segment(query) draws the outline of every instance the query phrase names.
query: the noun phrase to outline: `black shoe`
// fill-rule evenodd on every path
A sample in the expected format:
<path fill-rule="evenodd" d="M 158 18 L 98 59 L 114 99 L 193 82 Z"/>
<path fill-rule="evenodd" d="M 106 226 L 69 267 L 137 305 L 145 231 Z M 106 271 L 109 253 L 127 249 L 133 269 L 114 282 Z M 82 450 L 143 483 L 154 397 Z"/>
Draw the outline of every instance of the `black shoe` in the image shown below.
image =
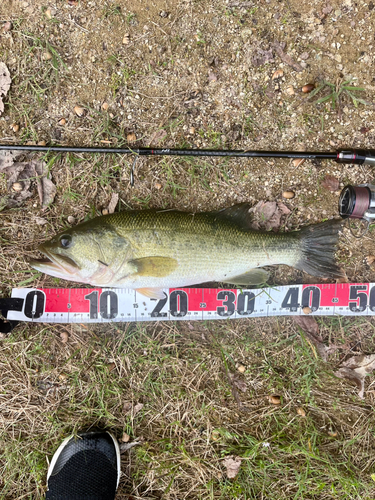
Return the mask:
<path fill-rule="evenodd" d="M 46 495 L 46 500 L 114 500 L 120 477 L 120 453 L 119 446 L 116 440 L 108 431 L 93 431 L 79 434 L 76 438 L 72 437 L 65 439 L 53 456 L 48 472 L 47 479 L 48 489 Z"/>

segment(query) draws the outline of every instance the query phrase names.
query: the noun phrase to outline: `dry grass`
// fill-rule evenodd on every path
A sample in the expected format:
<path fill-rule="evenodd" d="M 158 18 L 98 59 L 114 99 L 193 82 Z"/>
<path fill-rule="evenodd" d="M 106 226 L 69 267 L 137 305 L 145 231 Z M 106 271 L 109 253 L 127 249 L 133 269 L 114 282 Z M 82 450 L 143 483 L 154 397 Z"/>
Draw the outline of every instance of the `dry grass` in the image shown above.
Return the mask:
<path fill-rule="evenodd" d="M 82 326 L 22 325 L 0 343 L 0 497 L 6 500 L 43 498 L 48 461 L 62 438 L 84 427 L 110 428 L 120 439 L 124 431 L 142 443 L 125 454 L 118 499 L 146 499 L 369 500 L 374 498 L 374 384 L 370 380 L 364 402 L 358 399 L 355 388 L 332 375 L 342 358 L 356 352 L 375 353 L 373 319 L 322 319 L 321 329 L 324 340 L 341 346 L 328 365 L 321 363 L 289 319 L 225 321 L 212 323 Z M 0 141 L 17 143 L 26 141 L 73 145 L 126 144 L 128 134 L 135 133 L 138 145 L 148 145 L 157 132 L 164 132 L 158 146 L 175 147 L 332 150 L 341 147 L 373 147 L 375 125 L 373 107 L 346 101 L 340 113 L 323 103 L 318 105 L 302 96 L 301 86 L 310 82 L 334 82 L 353 75 L 367 100 L 373 100 L 373 34 L 369 4 L 336 1 L 330 14 L 321 18 L 326 4 L 319 0 L 304 4 L 297 0 L 260 2 L 253 8 L 231 8 L 220 0 L 180 1 L 79 1 L 75 7 L 62 0 L 1 1 L 0 20 L 12 20 L 13 31 L 0 35 L 0 59 L 8 65 L 13 81 L 0 122 Z M 66 226 L 69 215 L 78 222 L 101 213 L 115 191 L 120 196 L 119 210 L 154 207 L 194 211 L 218 209 L 241 201 L 280 200 L 285 188 L 296 192 L 295 198 L 286 202 L 291 210 L 290 228 L 337 216 L 337 195 L 321 187 L 326 172 L 337 177 L 341 185 L 371 182 L 368 168 L 307 161 L 297 168 L 285 161 L 154 158 L 137 160 L 135 188 L 128 185 L 132 157 L 46 154 L 44 158 L 57 188 L 56 200 L 46 212 L 40 209 L 36 193 L 21 208 L 0 212 L 0 293 L 6 297 L 14 286 L 73 286 L 31 271 L 28 262 L 38 244 Z M 359 242 L 345 235 L 338 257 L 352 281 L 375 281 L 375 272 L 363 259 L 373 252 L 373 231 Z M 285 41 L 287 53 L 294 59 L 307 52 L 306 68 L 299 74 L 278 59 L 257 67 L 253 62 L 253 50 L 267 50 L 273 40 Z M 243 457 L 240 473 L 235 480 L 227 480 L 221 458 L 231 455 Z M 283 284 L 312 279 L 282 266 L 272 276 L 273 283 Z M 273 406 L 267 398 L 274 393 L 282 398 L 281 406 Z M 73 111 L 78 104 L 87 110 L 81 119 Z M 271 80 L 278 68 L 285 72 L 281 80 Z M 44 217 L 48 223 L 39 227 L 35 217 Z M 61 342 L 61 332 L 69 333 L 68 343 Z M 238 363 L 247 367 L 244 375 L 238 371 Z M 140 403 L 144 407 L 134 416 L 134 407 Z M 0 191 L 6 190 L 4 179 L 0 179 Z M 42 58 L 47 50 L 53 58 Z M 10 127 L 17 122 L 19 133 Z M 303 407 L 305 418 L 296 412 Z"/>
<path fill-rule="evenodd" d="M 259 498 L 370 499 L 375 492 L 371 476 L 374 466 L 373 417 L 373 393 L 370 386 L 364 403 L 356 398 L 356 389 L 333 377 L 332 369 L 341 356 L 357 343 L 356 336 L 367 339 L 364 349 L 373 349 L 373 321 L 363 320 L 360 326 L 352 320 L 325 320 L 321 327 L 325 339 L 340 332 L 345 346 L 331 366 L 326 366 L 315 357 L 309 345 L 301 339 L 294 324 L 288 320 L 246 320 L 209 324 L 182 324 L 130 325 L 125 327 L 107 326 L 106 331 L 79 326 L 21 327 L 13 337 L 2 341 L 0 354 L 2 390 L 0 398 L 2 466 L 1 497 L 5 499 L 22 498 L 43 498 L 47 461 L 63 437 L 82 428 L 92 427 L 109 428 L 120 438 L 123 432 L 142 443 L 123 455 L 123 471 L 118 498 L 178 499 Z M 234 481 L 227 480 L 221 458 L 231 455 L 243 457 L 240 474 Z M 273 394 L 279 395 L 283 401 L 280 406 L 272 405 L 267 398 Z M 69 332 L 68 343 L 62 343 L 60 332 Z M 247 368 L 243 375 L 236 368 L 240 363 Z M 134 406 L 143 403 L 142 409 L 134 416 Z M 304 408 L 305 418 L 297 413 L 298 408 Z M 229 384 L 228 373 L 235 382 Z"/>

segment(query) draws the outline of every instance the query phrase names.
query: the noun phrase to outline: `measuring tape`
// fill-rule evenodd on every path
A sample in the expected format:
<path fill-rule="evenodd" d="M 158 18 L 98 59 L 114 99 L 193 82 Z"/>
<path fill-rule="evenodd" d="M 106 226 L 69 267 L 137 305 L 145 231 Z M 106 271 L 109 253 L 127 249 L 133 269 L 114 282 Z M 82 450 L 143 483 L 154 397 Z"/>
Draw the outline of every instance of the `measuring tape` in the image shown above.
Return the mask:
<path fill-rule="evenodd" d="M 375 316 L 375 283 L 342 284 L 318 284 L 281 286 L 247 290 L 243 289 L 211 288 L 173 288 L 164 290 L 165 295 L 164 299 L 150 299 L 132 289 L 84 289 L 80 288 L 66 289 L 33 289 L 27 288 L 13 289 L 11 299 L 0 299 L 0 308 L 8 320 L 49 323 L 97 323 L 172 320 L 212 320 L 228 318 L 234 319 L 252 317 L 293 316 L 307 313 L 315 315 Z M 7 305 L 4 313 L 5 301 Z"/>

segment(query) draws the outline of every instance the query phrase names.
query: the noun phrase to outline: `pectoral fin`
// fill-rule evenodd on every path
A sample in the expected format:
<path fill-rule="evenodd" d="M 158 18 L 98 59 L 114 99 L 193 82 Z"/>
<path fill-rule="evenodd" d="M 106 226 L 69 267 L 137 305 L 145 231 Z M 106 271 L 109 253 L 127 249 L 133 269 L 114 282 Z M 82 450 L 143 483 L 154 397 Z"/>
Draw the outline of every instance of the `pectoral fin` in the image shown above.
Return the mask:
<path fill-rule="evenodd" d="M 151 257 L 146 257 L 132 260 L 128 263 L 136 268 L 136 273 L 138 276 L 157 277 L 165 277 L 169 275 L 176 269 L 178 264 L 177 260 L 172 258 L 166 257 L 153 256 Z"/>
<path fill-rule="evenodd" d="M 266 283 L 268 278 L 269 274 L 268 272 L 262 269 L 255 268 L 241 275 L 229 279 L 228 282 L 238 285 L 256 285 Z"/>
<path fill-rule="evenodd" d="M 137 291 L 137 292 L 149 298 L 154 299 L 159 299 L 157 300 L 165 299 L 166 295 L 161 288 L 140 288 L 135 290 Z"/>

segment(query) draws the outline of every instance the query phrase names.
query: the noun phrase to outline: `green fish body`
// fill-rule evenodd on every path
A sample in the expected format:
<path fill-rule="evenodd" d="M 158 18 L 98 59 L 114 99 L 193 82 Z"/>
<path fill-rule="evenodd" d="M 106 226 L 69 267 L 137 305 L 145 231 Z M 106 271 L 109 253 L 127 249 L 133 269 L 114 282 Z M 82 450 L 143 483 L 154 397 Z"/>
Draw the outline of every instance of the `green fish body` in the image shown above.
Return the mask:
<path fill-rule="evenodd" d="M 335 246 L 341 221 L 333 221 L 308 227 L 300 231 L 281 233 L 254 231 L 249 228 L 249 204 L 240 204 L 223 211 L 193 214 L 175 211 L 159 211 L 153 210 L 121 212 L 96 218 L 66 230 L 40 246 L 39 250 L 47 257 L 47 261 L 33 261 L 30 265 L 43 272 L 64 279 L 104 287 L 121 287 L 135 289 L 151 297 L 160 298 L 162 288 L 179 287 L 214 281 L 243 285 L 248 285 L 265 283 L 268 274 L 260 267 L 278 264 L 285 264 L 325 278 L 338 277 L 344 275 L 334 262 Z"/>

